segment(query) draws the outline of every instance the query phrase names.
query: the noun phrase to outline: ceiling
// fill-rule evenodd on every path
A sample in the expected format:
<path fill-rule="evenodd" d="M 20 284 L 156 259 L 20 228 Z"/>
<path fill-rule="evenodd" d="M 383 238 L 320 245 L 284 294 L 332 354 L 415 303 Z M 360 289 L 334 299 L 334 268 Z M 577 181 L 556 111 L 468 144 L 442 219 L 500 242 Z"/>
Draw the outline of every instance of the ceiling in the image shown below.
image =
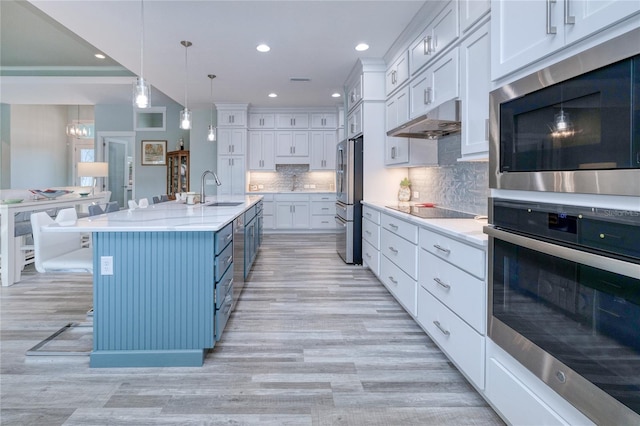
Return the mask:
<path fill-rule="evenodd" d="M 344 101 L 330 97 L 333 92 L 342 92 L 342 86 L 358 58 L 382 58 L 425 3 L 424 1 L 376 1 L 300 0 L 294 1 L 144 0 L 144 21 L 141 14 L 141 1 L 1 0 L 0 4 L 1 32 L 0 64 L 1 68 L 0 99 L 3 103 L 36 104 L 114 104 L 131 102 L 131 86 L 136 74 L 140 72 L 142 27 L 144 22 L 144 77 L 153 85 L 151 103 L 159 106 L 168 98 L 185 105 L 185 93 L 189 108 L 208 108 L 212 100 L 217 103 L 235 102 L 264 107 L 334 106 Z M 357 52 L 354 48 L 360 41 L 371 45 L 367 52 Z M 272 50 L 267 53 L 256 52 L 259 43 L 268 43 Z M 180 43 L 181 39 L 191 41 L 185 65 L 185 49 Z M 93 56 L 99 50 L 108 57 L 100 61 Z M 208 74 L 216 74 L 213 84 L 213 99 Z M 311 79 L 307 82 L 291 82 L 292 78 Z M 271 92 L 278 93 L 278 98 L 266 97 Z"/>

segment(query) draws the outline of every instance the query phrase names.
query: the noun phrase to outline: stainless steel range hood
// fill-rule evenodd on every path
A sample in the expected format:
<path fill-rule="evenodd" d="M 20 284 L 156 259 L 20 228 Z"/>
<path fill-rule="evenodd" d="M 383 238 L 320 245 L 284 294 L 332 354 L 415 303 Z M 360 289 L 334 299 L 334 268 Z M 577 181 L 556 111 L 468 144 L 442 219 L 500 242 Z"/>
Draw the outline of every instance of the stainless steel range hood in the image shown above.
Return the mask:
<path fill-rule="evenodd" d="M 461 128 L 460 115 L 461 106 L 459 100 L 452 100 L 444 103 L 425 114 L 415 118 L 387 132 L 387 136 L 398 137 L 403 137 L 427 139 L 434 139 L 451 134 L 460 132 Z"/>

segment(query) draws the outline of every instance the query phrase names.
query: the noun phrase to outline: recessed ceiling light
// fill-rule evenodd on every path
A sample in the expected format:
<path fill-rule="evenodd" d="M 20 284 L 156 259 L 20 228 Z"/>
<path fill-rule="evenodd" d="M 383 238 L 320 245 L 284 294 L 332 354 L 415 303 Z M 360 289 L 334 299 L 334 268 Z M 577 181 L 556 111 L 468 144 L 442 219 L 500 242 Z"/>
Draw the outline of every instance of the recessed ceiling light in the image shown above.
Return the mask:
<path fill-rule="evenodd" d="M 260 52 L 268 52 L 270 51 L 270 47 L 268 45 L 264 44 L 260 44 L 255 48 Z"/>
<path fill-rule="evenodd" d="M 107 57 L 104 54 L 100 53 L 96 53 L 94 56 L 99 59 L 104 59 Z"/>
<path fill-rule="evenodd" d="M 268 97 L 272 98 L 276 98 L 278 95 L 275 93 L 270 93 L 269 92 Z"/>
<path fill-rule="evenodd" d="M 341 97 L 341 94 L 336 92 L 337 93 L 333 93 L 331 96 L 334 98 L 338 98 Z"/>
<path fill-rule="evenodd" d="M 365 51 L 369 49 L 369 45 L 365 43 L 360 43 L 354 48 L 358 51 Z"/>

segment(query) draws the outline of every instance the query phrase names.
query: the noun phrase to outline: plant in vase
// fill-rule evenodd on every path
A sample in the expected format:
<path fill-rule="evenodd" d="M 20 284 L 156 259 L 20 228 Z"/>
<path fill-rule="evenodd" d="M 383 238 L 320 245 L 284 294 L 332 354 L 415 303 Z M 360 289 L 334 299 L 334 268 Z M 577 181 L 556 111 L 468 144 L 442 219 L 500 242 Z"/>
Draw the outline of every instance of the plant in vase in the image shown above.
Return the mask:
<path fill-rule="evenodd" d="M 410 187 L 411 183 L 408 178 L 405 177 L 400 183 L 400 186 L 398 194 L 398 200 L 402 202 L 403 201 L 409 201 L 411 197 L 411 189 Z"/>

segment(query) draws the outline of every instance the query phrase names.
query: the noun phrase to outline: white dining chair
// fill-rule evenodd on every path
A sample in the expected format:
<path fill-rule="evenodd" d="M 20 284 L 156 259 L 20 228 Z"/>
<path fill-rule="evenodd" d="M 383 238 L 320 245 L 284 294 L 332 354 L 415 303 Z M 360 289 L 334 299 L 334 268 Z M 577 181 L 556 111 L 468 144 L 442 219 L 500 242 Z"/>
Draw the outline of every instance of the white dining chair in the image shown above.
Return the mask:
<path fill-rule="evenodd" d="M 138 202 L 138 206 L 141 208 L 145 208 L 149 206 L 149 203 L 147 198 L 141 198 Z"/>
<path fill-rule="evenodd" d="M 34 244 L 35 267 L 38 272 L 43 273 L 57 271 L 70 271 L 93 272 L 93 262 L 92 249 L 82 247 L 81 236 L 79 232 L 64 233 L 60 232 L 43 232 L 42 228 L 56 223 L 46 212 L 38 212 L 31 215 L 31 221 Z"/>
<path fill-rule="evenodd" d="M 138 205 L 135 200 L 128 200 L 128 206 L 130 210 L 134 210 L 134 209 L 138 208 Z"/>

